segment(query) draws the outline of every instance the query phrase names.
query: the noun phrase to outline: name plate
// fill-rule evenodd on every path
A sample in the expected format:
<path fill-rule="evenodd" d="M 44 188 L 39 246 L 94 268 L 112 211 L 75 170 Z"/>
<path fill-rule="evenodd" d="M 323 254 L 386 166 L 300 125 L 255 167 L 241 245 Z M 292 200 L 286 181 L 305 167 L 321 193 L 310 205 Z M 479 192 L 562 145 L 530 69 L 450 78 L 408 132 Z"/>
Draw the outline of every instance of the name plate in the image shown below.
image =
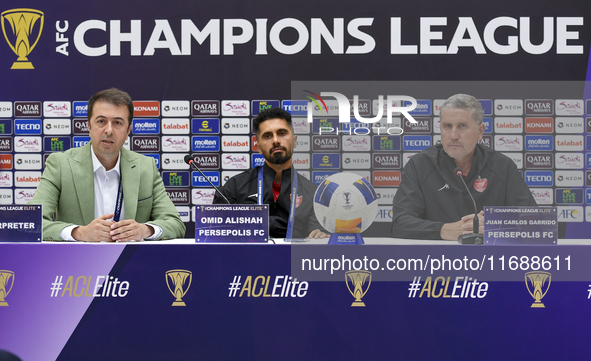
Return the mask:
<path fill-rule="evenodd" d="M 484 207 L 484 214 L 485 219 L 484 230 L 485 245 L 538 245 L 542 244 L 547 245 L 553 245 L 557 244 L 558 232 L 557 211 L 556 207 Z"/>
<path fill-rule="evenodd" d="M 239 243 L 268 242 L 269 225 L 268 221 L 269 215 L 268 205 L 201 205 L 195 207 L 195 236 L 196 242 L 226 242 Z"/>
<path fill-rule="evenodd" d="M 42 205 L 7 205 L 5 206 L 0 206 L 0 242 L 41 242 L 42 238 Z"/>

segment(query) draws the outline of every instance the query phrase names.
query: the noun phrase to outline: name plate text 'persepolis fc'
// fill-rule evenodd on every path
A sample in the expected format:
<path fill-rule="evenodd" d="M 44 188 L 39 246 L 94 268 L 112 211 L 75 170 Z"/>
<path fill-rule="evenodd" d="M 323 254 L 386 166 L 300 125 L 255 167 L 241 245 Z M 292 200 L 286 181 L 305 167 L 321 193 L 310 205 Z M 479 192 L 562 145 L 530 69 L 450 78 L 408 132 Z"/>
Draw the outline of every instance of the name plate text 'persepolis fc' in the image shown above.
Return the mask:
<path fill-rule="evenodd" d="M 269 215 L 268 205 L 202 205 L 196 207 L 195 222 L 195 236 L 196 242 L 230 242 L 237 243 L 268 242 L 269 225 L 268 221 Z"/>
<path fill-rule="evenodd" d="M 556 207 L 485 207 L 484 212 L 485 221 L 484 228 L 485 244 L 490 245 L 505 245 L 509 244 L 520 245 L 547 244 L 552 245 L 557 245 L 558 228 Z"/>

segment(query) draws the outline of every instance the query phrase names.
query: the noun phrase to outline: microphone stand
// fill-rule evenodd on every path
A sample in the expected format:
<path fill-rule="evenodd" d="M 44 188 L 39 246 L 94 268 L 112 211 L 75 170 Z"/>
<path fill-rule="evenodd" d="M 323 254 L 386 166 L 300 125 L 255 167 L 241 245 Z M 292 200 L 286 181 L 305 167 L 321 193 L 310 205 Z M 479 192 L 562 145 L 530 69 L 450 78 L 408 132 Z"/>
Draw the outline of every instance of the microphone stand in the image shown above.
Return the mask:
<path fill-rule="evenodd" d="M 463 244 L 467 244 L 484 245 L 484 235 L 481 233 L 479 233 L 479 225 L 478 212 L 476 204 L 474 199 L 470 192 L 468 187 L 464 180 L 463 175 L 462 169 L 460 167 L 456 167 L 454 171 L 461 180 L 464 187 L 473 202 L 474 212 L 475 215 L 473 221 L 473 233 L 467 234 L 463 234 L 458 237 L 458 243 Z"/>

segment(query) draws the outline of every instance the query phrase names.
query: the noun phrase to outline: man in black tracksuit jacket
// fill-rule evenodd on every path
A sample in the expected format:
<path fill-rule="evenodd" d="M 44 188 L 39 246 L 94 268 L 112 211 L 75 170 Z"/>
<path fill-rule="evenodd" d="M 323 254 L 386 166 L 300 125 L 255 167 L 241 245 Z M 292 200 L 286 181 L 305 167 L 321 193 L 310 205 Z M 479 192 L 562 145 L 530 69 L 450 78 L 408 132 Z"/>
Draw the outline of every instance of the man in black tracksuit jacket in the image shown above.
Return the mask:
<path fill-rule="evenodd" d="M 264 155 L 265 161 L 263 168 L 263 203 L 269 205 L 269 232 L 271 237 L 278 238 L 286 238 L 291 201 L 291 194 L 292 172 L 296 172 L 292 165 L 291 157 L 297 137 L 293 132 L 290 113 L 280 108 L 274 108 L 260 112 L 253 122 L 254 128 L 257 138 L 259 153 Z M 322 228 L 314 215 L 313 203 L 316 186 L 303 176 L 297 174 L 297 180 L 298 186 L 296 199 L 295 218 L 292 231 L 292 238 L 324 238 L 329 236 L 321 231 Z M 224 194 L 232 204 L 257 204 L 259 166 L 239 174 L 229 179 L 221 189 Z M 213 204 L 226 204 L 225 200 L 216 192 Z"/>
<path fill-rule="evenodd" d="M 480 220 L 480 228 L 484 225 L 482 211 L 484 206 L 536 206 L 536 202 L 512 160 L 498 152 L 477 143 L 482 137 L 484 126 L 482 122 L 482 109 L 477 99 L 467 95 L 460 94 L 450 97 L 441 107 L 441 123 L 442 143 L 426 149 L 410 159 L 404 169 L 400 185 L 394 199 L 393 213 L 392 236 L 398 238 L 457 240 L 459 235 L 472 232 L 472 220 L 474 216 L 473 204 L 461 181 L 454 171 L 455 167 L 460 167 L 465 175 L 465 181 L 476 202 Z"/>

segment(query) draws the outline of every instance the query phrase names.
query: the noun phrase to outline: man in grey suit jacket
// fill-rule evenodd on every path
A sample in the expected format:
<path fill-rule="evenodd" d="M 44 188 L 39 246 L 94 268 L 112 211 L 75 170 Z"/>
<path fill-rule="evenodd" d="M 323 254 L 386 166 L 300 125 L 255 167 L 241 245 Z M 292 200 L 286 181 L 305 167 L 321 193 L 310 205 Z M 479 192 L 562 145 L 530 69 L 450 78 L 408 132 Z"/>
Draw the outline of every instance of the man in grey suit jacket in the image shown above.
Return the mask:
<path fill-rule="evenodd" d="M 83 147 L 71 149 L 63 153 L 53 153 L 47 159 L 42 177 L 34 197 L 29 204 L 43 204 L 43 238 L 47 240 L 108 241 L 127 241 L 149 239 L 184 238 L 185 227 L 166 192 L 160 175 L 153 159 L 122 148 L 130 133 L 133 114 L 133 103 L 128 94 L 117 89 L 109 89 L 95 94 L 88 103 L 88 125 L 91 141 Z"/>

